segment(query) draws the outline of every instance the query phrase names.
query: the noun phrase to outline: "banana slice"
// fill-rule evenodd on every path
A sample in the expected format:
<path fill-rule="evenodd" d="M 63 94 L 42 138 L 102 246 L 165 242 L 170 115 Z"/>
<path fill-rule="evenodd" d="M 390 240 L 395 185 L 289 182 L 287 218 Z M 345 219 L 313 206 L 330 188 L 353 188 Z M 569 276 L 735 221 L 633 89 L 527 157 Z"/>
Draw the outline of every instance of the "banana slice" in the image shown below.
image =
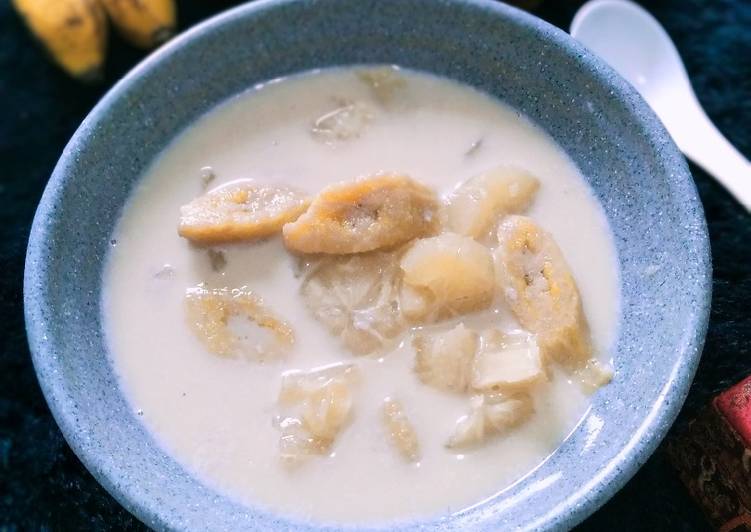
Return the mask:
<path fill-rule="evenodd" d="M 151 48 L 168 40 L 174 33 L 176 25 L 176 9 L 175 0 L 99 0 L 106 10 L 114 25 L 129 42 L 138 47 L 145 49 Z"/>
<path fill-rule="evenodd" d="M 12 4 L 21 16 L 29 29 L 59 66 L 75 78 L 85 81 L 93 81 L 101 78 L 102 70 L 106 55 L 108 34 L 108 28 L 105 11 L 98 0 L 12 0 Z"/>
<path fill-rule="evenodd" d="M 536 334 L 538 344 L 545 358 L 555 360 L 567 366 L 579 367 L 588 361 L 592 354 L 592 345 L 577 286 L 561 252 L 553 238 L 531 219 L 523 216 L 508 216 L 499 227 L 499 246 L 495 253 L 499 286 L 510 308 L 524 328 Z"/>
<path fill-rule="evenodd" d="M 372 252 L 364 254 L 326 257 L 306 263 L 304 267 L 305 275 L 301 288 L 303 299 L 316 318 L 334 335 L 340 337 L 345 346 L 355 354 L 369 354 L 392 344 L 407 326 L 399 305 L 399 278 L 401 274 L 398 265 L 398 256 L 396 252 Z"/>
<path fill-rule="evenodd" d="M 414 238 L 430 234 L 436 230 L 438 218 L 437 214 L 439 206 L 432 191 L 406 176 L 394 174 L 379 174 L 374 176 L 332 185 L 323 190 L 313 201 L 309 209 L 294 222 L 286 224 L 283 228 L 284 243 L 290 251 L 301 253 L 350 254 L 397 246 Z"/>
<path fill-rule="evenodd" d="M 234 289 L 224 288 L 210 289 L 201 285 L 187 290 L 185 298 L 186 312 L 189 325 L 197 337 L 210 352 L 222 356 L 234 357 L 243 355 L 260 360 L 273 359 L 286 354 L 291 348 L 295 339 L 293 330 L 287 323 L 275 316 L 271 310 L 267 308 L 262 299 L 245 287 Z"/>
<path fill-rule="evenodd" d="M 359 371 L 354 365 L 336 364 L 311 370 L 306 372 L 294 370 L 283 374 L 279 397 L 280 404 L 288 406 L 300 405 L 299 416 L 285 418 L 279 426 L 281 432 L 279 447 L 282 461 L 291 465 L 297 465 L 310 455 L 328 453 L 337 436 L 350 419 L 353 403 L 352 388 L 359 380 Z"/>
<path fill-rule="evenodd" d="M 505 392 L 517 390 L 528 387 L 544 378 L 544 373 L 536 340 L 533 336 L 523 331 L 516 331 L 508 333 L 493 330 L 483 333 L 481 346 L 474 358 L 471 385 L 475 390 L 487 392 Z"/>
<path fill-rule="evenodd" d="M 503 214 L 522 212 L 530 205 L 539 187 L 539 180 L 521 169 L 509 167 L 499 167 L 469 179 L 461 185 L 449 198 L 447 212 L 447 224 L 449 229 L 456 233 L 477 238 L 487 233 L 497 218 Z"/>
<path fill-rule="evenodd" d="M 467 389 L 471 379 L 473 358 L 477 349 L 478 337 L 477 333 L 466 328 L 462 323 L 450 330 L 442 333 L 415 334 L 412 343 L 416 352 L 415 371 L 422 382 L 435 388 L 457 392 L 462 392 Z"/>
<path fill-rule="evenodd" d="M 365 103 L 342 100 L 337 102 L 338 107 L 315 120 L 311 130 L 313 137 L 324 142 L 344 141 L 358 138 L 367 128 L 374 118 L 374 113 Z"/>
<path fill-rule="evenodd" d="M 239 181 L 215 189 L 195 199 L 182 207 L 178 231 L 180 235 L 198 244 L 209 245 L 265 238 L 279 232 L 284 224 L 294 220 L 306 209 L 310 202 L 306 195 L 297 189 L 281 186 L 260 185 L 252 181 Z"/>
<path fill-rule="evenodd" d="M 470 412 L 458 420 L 455 428 L 446 445 L 450 449 L 461 449 L 474 446 L 483 443 L 493 436 L 502 434 L 518 426 L 529 418 L 534 412 L 532 400 L 528 395 L 517 395 L 512 397 L 479 395 L 473 397 L 470 401 Z"/>
<path fill-rule="evenodd" d="M 408 418 L 400 402 L 387 397 L 384 401 L 382 409 L 382 419 L 390 440 L 403 457 L 408 461 L 417 462 L 420 458 L 420 453 L 419 444 L 416 433 L 412 424 Z"/>
<path fill-rule="evenodd" d="M 381 105 L 385 107 L 391 107 L 397 100 L 398 95 L 404 91 L 407 85 L 407 81 L 399 72 L 399 68 L 395 66 L 384 66 L 382 67 L 369 68 L 358 71 L 357 75 L 360 80 L 368 86 L 375 100 Z"/>
<path fill-rule="evenodd" d="M 495 283 L 493 262 L 490 250 L 470 238 L 453 233 L 443 233 L 435 237 L 427 238 L 416 241 L 406 252 L 401 260 L 401 267 L 404 273 L 404 282 L 411 287 L 429 291 L 435 299 L 441 315 L 448 316 L 466 313 L 487 307 L 492 301 Z"/>

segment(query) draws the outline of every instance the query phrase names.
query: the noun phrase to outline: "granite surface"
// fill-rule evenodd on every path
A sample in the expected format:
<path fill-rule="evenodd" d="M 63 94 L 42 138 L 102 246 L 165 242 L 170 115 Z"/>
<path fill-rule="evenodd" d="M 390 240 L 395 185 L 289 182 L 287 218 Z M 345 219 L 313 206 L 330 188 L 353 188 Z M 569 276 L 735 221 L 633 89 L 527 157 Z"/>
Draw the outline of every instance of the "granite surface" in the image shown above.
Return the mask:
<path fill-rule="evenodd" d="M 78 124 L 106 89 L 142 57 L 114 37 L 106 79 L 100 86 L 82 87 L 54 69 L 29 37 L 6 1 L 0 5 L 0 159 L 7 168 L 0 180 L 0 293 L 3 333 L 0 337 L 0 530 L 114 530 L 143 528 L 100 487 L 69 450 L 50 415 L 35 379 L 23 329 L 21 287 L 24 254 L 33 211 L 59 154 Z M 746 1 L 668 0 L 644 3 L 668 29 L 685 60 L 697 94 L 714 122 L 747 157 L 751 156 L 751 44 L 751 5 Z M 694 385 L 671 437 L 712 395 L 751 372 L 751 217 L 702 171 L 692 166 L 708 219 L 714 264 L 714 299 L 705 351 Z M 585 530 L 705 530 L 708 526 L 685 492 L 660 449 L 624 489 L 580 527 Z M 565 29 L 581 1 L 546 0 L 533 12 Z M 234 2 L 181 1 L 180 26 L 185 28 Z"/>

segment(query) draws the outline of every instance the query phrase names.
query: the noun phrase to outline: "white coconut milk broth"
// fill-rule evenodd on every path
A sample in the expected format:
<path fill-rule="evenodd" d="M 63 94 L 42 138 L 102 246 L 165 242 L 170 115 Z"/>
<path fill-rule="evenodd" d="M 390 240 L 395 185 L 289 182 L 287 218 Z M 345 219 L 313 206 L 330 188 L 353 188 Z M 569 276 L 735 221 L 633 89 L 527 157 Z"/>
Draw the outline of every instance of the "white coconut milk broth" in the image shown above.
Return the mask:
<path fill-rule="evenodd" d="M 179 207 L 203 192 L 200 168 L 210 166 L 217 177 L 212 186 L 243 178 L 294 185 L 313 194 L 330 183 L 384 170 L 403 172 L 444 194 L 469 177 L 502 164 L 519 165 L 540 179 L 542 185 L 529 214 L 555 236 L 577 280 L 599 358 L 608 361 L 617 321 L 619 296 L 615 251 L 603 213 L 570 160 L 547 136 L 513 110 L 476 91 L 443 79 L 408 71 L 405 101 L 393 110 L 378 109 L 371 126 L 357 139 L 329 145 L 311 137 L 310 123 L 333 108 L 335 97 L 375 103 L 367 86 L 348 68 L 301 75 L 255 88 L 217 107 L 176 139 L 153 164 L 135 190 L 114 235 L 115 242 L 105 273 L 104 321 L 113 364 L 133 409 L 166 451 L 208 485 L 240 501 L 296 516 L 341 523 L 371 523 L 450 513 L 470 506 L 510 485 L 545 459 L 580 420 L 590 401 L 561 372 L 535 392 L 535 415 L 521 427 L 479 448 L 459 454 L 443 447 L 458 418 L 468 411 L 468 398 L 425 387 L 413 374 L 413 352 L 407 336 L 399 349 L 380 358 L 356 358 L 311 317 L 299 296 L 294 260 L 284 249 L 278 237 L 255 245 L 223 246 L 227 262 L 223 272 L 213 271 L 206 250 L 192 246 L 176 234 Z M 331 456 L 313 458 L 292 472 L 278 461 L 278 430 L 272 425 L 281 372 L 343 361 L 359 363 L 363 379 L 355 395 L 352 423 L 337 437 Z M 261 364 L 247 360 L 222 358 L 207 352 L 186 324 L 183 301 L 186 289 L 203 282 L 216 287 L 250 287 L 295 328 L 297 341 L 291 354 L 282 362 Z M 419 435 L 423 459 L 410 465 L 390 446 L 381 423 L 380 406 L 387 395 L 402 401 Z M 488 315 L 464 317 L 465 324 L 488 325 Z M 502 311 L 490 318 L 511 327 L 514 318 Z M 465 154 L 476 141 L 482 142 L 469 156 Z"/>

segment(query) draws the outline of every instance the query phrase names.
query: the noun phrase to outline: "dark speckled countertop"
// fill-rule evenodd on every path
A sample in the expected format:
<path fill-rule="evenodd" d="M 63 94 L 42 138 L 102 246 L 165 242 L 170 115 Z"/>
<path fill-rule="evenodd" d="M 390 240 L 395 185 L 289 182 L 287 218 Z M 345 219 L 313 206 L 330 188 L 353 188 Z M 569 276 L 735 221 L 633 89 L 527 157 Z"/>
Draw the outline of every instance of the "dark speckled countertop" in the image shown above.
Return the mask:
<path fill-rule="evenodd" d="M 26 244 L 34 210 L 53 167 L 67 140 L 104 91 L 142 57 L 114 37 L 106 78 L 101 85 L 83 88 L 52 67 L 21 25 L 8 2 L 1 1 L 0 6 L 0 155 L 3 167 L 0 184 L 0 323 L 3 329 L 0 338 L 0 532 L 28 530 L 123 530 L 144 528 L 101 488 L 69 449 L 52 418 L 36 382 L 27 347 L 22 316 L 22 275 Z M 751 4 L 748 0 L 663 0 L 643 3 L 667 28 L 685 61 L 698 97 L 717 126 L 744 155 L 751 157 Z M 751 217 L 699 168 L 691 166 L 707 214 L 714 263 L 713 304 L 704 355 L 687 401 L 669 437 L 674 437 L 689 418 L 715 394 L 751 372 Z M 582 525 L 581 530 L 705 530 L 709 527 L 686 493 L 666 459 L 663 445 L 621 492 Z M 237 2 L 214 0 L 181 0 L 180 24 L 183 29 Z M 573 0 L 545 0 L 533 12 L 565 29 L 581 2 Z"/>

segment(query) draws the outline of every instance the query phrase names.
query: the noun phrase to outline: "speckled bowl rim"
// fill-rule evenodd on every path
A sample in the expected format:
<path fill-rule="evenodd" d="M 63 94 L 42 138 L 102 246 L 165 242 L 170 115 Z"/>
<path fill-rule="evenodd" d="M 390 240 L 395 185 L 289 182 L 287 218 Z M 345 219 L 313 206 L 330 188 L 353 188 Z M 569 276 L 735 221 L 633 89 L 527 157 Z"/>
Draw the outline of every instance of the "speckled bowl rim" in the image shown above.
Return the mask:
<path fill-rule="evenodd" d="M 143 522 L 168 529 L 173 521 L 161 514 L 154 501 L 146 500 L 129 486 L 123 487 L 102 472 L 103 457 L 77 442 L 77 420 L 64 395 L 56 392 L 62 389 L 62 377 L 56 375 L 55 367 L 58 363 L 52 349 L 44 342 L 49 326 L 33 317 L 42 315 L 44 298 L 40 297 L 42 289 L 34 280 L 44 277 L 43 259 L 50 252 L 49 231 L 54 215 L 54 207 L 68 183 L 66 171 L 71 155 L 86 143 L 92 127 L 138 78 L 159 67 L 162 61 L 190 41 L 238 17 L 250 16 L 256 12 L 298 0 L 259 0 L 227 10 L 191 28 L 152 53 L 111 88 L 83 121 L 65 148 L 53 172 L 41 199 L 31 228 L 24 277 L 24 302 L 27 334 L 33 362 L 44 396 L 57 423 L 71 448 L 100 484 L 122 505 Z M 675 170 L 679 177 L 673 184 L 686 202 L 686 225 L 700 228 L 692 242 L 704 262 L 699 265 L 704 274 L 691 286 L 697 302 L 670 376 L 639 429 L 608 465 L 578 490 L 570 493 L 563 503 L 538 516 L 529 525 L 537 529 L 564 529 L 577 525 L 614 495 L 646 461 L 664 437 L 684 402 L 699 362 L 708 323 L 711 299 L 711 259 L 706 222 L 693 179 L 684 164 Z M 612 69 L 564 32 L 536 17 L 510 6 L 486 0 L 452 0 L 459 4 L 469 4 L 484 10 L 490 15 L 500 15 L 554 43 L 589 69 L 596 81 L 611 88 L 615 97 L 628 103 L 631 108 L 638 110 L 644 130 L 666 148 L 662 158 L 682 162 L 682 156 L 660 121 L 635 90 Z"/>

